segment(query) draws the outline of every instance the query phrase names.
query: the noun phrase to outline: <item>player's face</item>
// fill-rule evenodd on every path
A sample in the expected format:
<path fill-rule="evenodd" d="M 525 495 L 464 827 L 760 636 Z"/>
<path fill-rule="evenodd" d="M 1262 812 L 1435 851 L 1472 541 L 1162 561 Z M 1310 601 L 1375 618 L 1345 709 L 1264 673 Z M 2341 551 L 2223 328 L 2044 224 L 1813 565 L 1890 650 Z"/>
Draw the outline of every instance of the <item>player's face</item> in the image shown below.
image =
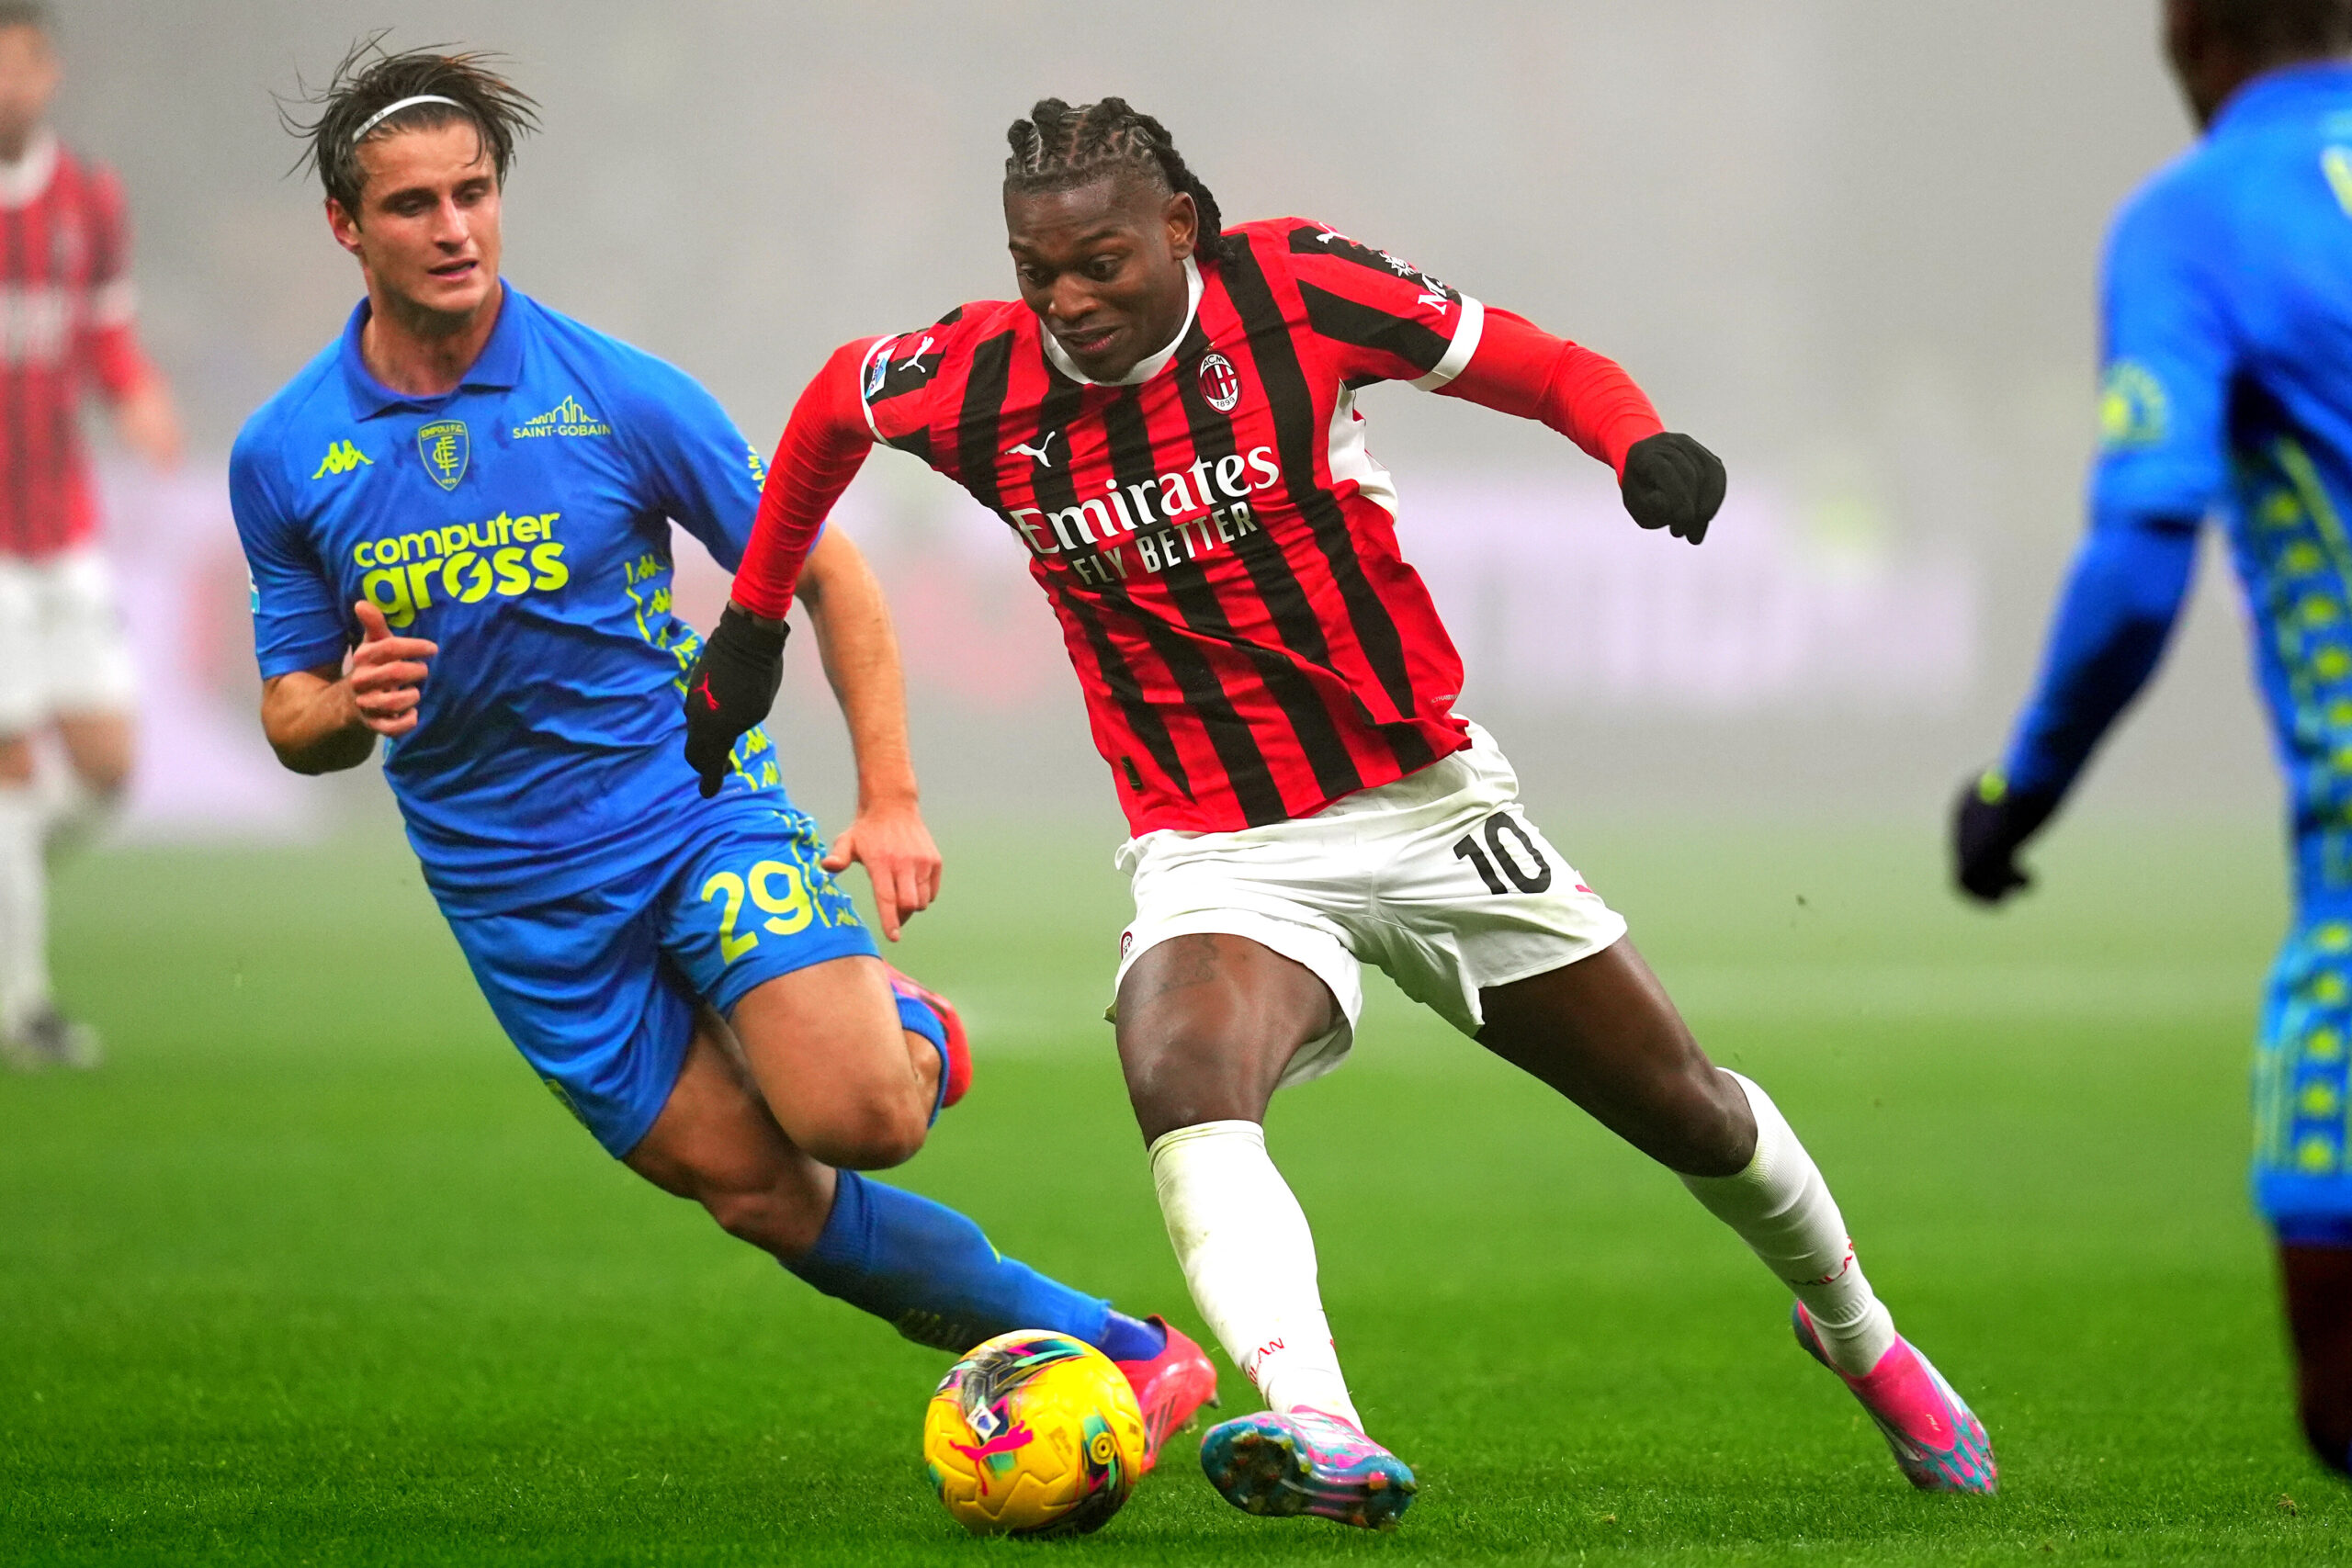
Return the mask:
<path fill-rule="evenodd" d="M 1004 197 L 1009 240 L 1022 298 L 1080 369 L 1095 381 L 1114 381 L 1170 343 L 1182 327 L 1190 297 L 1182 262 L 1193 254 L 1197 220 L 1190 196 L 1169 196 L 1141 178 L 1115 175 L 1070 189 Z"/>
<path fill-rule="evenodd" d="M 358 156 L 367 175 L 356 216 L 330 197 L 327 210 L 337 241 L 359 259 L 370 288 L 425 315 L 446 319 L 469 319 L 495 294 L 501 253 L 500 189 L 483 141 L 471 124 L 458 122 L 380 137 L 363 144 Z"/>
<path fill-rule="evenodd" d="M 0 156 L 19 156 L 28 141 L 45 118 L 62 75 L 61 63 L 47 36 L 37 27 L 20 25 L 0 28 Z"/>

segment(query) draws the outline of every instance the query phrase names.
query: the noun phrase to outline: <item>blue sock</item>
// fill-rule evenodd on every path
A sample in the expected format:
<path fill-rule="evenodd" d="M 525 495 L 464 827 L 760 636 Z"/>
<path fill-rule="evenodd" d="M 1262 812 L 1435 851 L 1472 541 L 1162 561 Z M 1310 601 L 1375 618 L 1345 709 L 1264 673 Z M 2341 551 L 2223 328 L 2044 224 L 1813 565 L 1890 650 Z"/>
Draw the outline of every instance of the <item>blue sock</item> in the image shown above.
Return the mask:
<path fill-rule="evenodd" d="M 1151 1324 L 1113 1310 L 1109 1314 L 1102 1339 L 1095 1347 L 1114 1361 L 1148 1360 L 1159 1355 L 1167 1342 L 1165 1331 Z"/>
<path fill-rule="evenodd" d="M 910 1340 L 960 1353 L 984 1339 L 1017 1329 L 1042 1329 L 1065 1334 L 1102 1348 L 1114 1320 L 1157 1332 L 1111 1312 L 1106 1301 L 1088 1297 L 998 1253 L 972 1220 L 929 1200 L 842 1170 L 829 1222 L 810 1253 L 786 1267 L 816 1289 L 888 1321 Z"/>
<path fill-rule="evenodd" d="M 933 1009 L 919 998 L 893 990 L 901 1027 L 928 1040 L 940 1052 L 941 1068 L 931 1120 L 935 1122 L 944 1101 L 948 1080 L 949 1066 L 944 1024 Z"/>

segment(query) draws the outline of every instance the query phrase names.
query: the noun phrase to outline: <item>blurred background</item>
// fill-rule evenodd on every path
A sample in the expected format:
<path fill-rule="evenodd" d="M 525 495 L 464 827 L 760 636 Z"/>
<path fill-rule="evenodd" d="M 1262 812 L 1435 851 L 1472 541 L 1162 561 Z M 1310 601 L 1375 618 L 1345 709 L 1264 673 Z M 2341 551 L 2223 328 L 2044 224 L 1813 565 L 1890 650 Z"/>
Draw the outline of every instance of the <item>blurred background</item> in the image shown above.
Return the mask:
<path fill-rule="evenodd" d="M 277 773 L 258 739 L 242 577 L 220 476 L 239 423 L 336 331 L 359 288 L 271 103 L 324 77 L 356 34 L 395 22 L 394 43 L 455 42 L 504 51 L 545 113 L 509 187 L 507 274 L 525 289 L 700 376 L 764 449 L 823 354 L 850 336 L 905 328 L 1009 288 L 996 193 L 1003 126 L 1036 96 L 1123 95 L 1164 119 L 1232 218 L 1316 216 L 1625 362 L 1668 415 L 1724 455 L 1735 480 L 1728 512 L 1701 552 L 1630 526 L 1603 472 L 1547 431 L 1397 387 L 1367 397 L 1374 450 L 1398 475 L 1407 549 L 1432 583 L 1472 668 L 1464 707 L 1499 734 L 1537 801 L 1557 812 L 1871 816 L 1934 830 L 1957 779 L 1995 754 L 2031 672 L 2051 594 L 2079 527 L 2078 491 L 2094 429 L 2096 264 L 2107 214 L 2188 131 L 2158 56 L 2151 0 L 1978 0 L 1951 7 L 1819 0 L 1490 4 L 864 4 L 266 0 L 64 0 L 66 137 L 120 168 L 132 197 L 146 336 L 187 407 L 197 458 L 168 483 L 116 467 L 111 526 L 150 650 L 145 832 L 318 830 L 387 805 L 371 778 L 308 784 Z M 895 592 L 933 814 L 1003 818 L 1049 806 L 1059 820 L 1118 827 L 1048 613 L 1001 525 L 911 460 L 880 454 L 843 510 Z M 2216 554 L 2168 673 L 2072 807 L 2254 818 L 2277 810 L 2228 574 Z M 787 700 L 797 790 L 831 820 L 846 810 L 844 749 L 808 660 Z M 724 582 L 687 569 L 681 598 L 707 625 Z"/>

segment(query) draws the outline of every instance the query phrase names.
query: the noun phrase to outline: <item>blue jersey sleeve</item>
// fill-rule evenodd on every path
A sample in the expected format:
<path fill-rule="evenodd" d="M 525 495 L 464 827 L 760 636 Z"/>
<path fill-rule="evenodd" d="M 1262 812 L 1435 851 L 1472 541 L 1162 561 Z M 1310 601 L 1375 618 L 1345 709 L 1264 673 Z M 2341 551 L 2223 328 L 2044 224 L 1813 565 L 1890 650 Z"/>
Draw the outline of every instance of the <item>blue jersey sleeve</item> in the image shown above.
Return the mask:
<path fill-rule="evenodd" d="M 675 367 L 650 358 L 628 378 L 624 407 L 636 460 L 649 488 L 648 499 L 704 545 L 721 567 L 732 573 L 739 566 L 750 537 L 765 476 L 763 463 L 713 396 L 696 381 Z"/>
<path fill-rule="evenodd" d="M 2109 239 L 2103 290 L 2103 367 L 2099 400 L 2100 452 L 2091 476 L 2090 499 L 2095 513 L 2201 518 L 2222 495 L 2227 481 L 2226 412 L 2229 387 L 2238 356 L 2227 307 L 2223 226 L 2202 212 L 2195 190 L 2162 182 L 2126 209 Z"/>
<path fill-rule="evenodd" d="M 2011 791 L 2028 796 L 2064 794 L 2109 728 L 2145 683 L 2159 661 L 2193 578 L 2199 534 L 2195 522 L 2109 512 L 2096 518 L 2075 559 L 2051 631 L 2037 694 L 2019 721 L 2003 768 Z"/>
<path fill-rule="evenodd" d="M 271 471 L 276 454 L 248 428 L 233 446 L 230 465 L 230 495 L 232 513 L 248 567 L 256 657 L 264 680 L 340 661 L 348 642 L 345 610 L 331 577 L 322 570 L 313 548 L 277 494 Z"/>
<path fill-rule="evenodd" d="M 2143 687 L 2161 659 L 2193 577 L 2199 525 L 2227 483 L 2226 403 L 2236 355 L 2216 266 L 2219 227 L 2199 219 L 2190 193 L 2162 181 L 2125 210 L 2109 241 L 2104 291 L 2105 366 L 2099 398 L 2100 450 L 2089 484 L 2090 527 L 2072 567 L 2052 629 L 2037 689 L 2013 736 L 2004 768 L 2010 789 L 2023 795 L 2063 795 L 2108 729 Z"/>

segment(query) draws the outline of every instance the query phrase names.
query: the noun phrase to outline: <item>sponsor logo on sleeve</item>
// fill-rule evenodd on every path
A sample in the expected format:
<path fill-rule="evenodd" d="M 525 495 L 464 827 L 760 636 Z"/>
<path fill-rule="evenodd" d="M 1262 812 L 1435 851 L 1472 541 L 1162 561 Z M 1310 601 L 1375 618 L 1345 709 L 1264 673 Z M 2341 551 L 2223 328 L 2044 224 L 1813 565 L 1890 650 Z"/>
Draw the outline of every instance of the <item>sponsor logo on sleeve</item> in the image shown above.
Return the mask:
<path fill-rule="evenodd" d="M 469 462 L 469 432 L 462 421 L 445 420 L 427 423 L 420 427 L 415 440 L 428 473 L 444 491 L 454 491 L 465 475 Z"/>
<path fill-rule="evenodd" d="M 372 461 L 348 438 L 331 443 L 318 467 L 311 477 L 314 479 L 331 477 L 339 477 L 363 467 L 373 467 Z"/>
<path fill-rule="evenodd" d="M 2102 384 L 2099 400 L 2099 418 L 2102 449 L 2110 452 L 2144 448 L 2161 445 L 2168 435 L 2169 417 L 2168 399 L 2162 382 L 2143 363 L 2128 358 L 2116 360 L 2109 367 Z"/>

